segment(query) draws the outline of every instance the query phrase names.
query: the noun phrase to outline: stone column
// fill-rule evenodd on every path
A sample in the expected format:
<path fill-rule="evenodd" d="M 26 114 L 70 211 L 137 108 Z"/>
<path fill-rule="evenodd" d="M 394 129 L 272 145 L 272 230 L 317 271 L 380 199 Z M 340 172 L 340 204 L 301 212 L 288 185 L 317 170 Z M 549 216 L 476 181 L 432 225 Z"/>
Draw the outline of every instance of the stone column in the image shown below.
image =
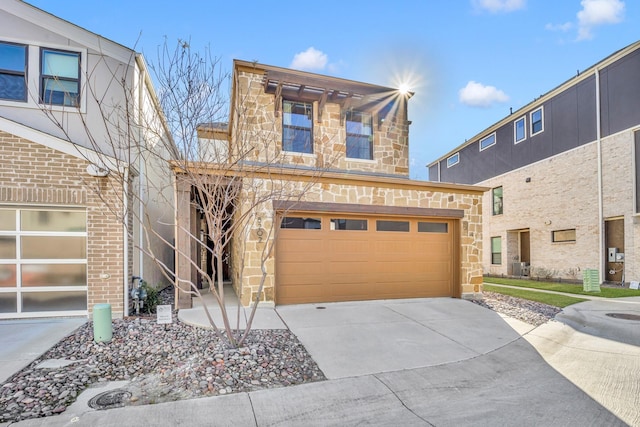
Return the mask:
<path fill-rule="evenodd" d="M 189 258 L 192 253 L 192 247 L 189 232 L 192 228 L 191 219 L 191 187 L 188 181 L 179 175 L 176 178 L 176 245 L 175 264 L 176 272 L 175 295 L 176 309 L 192 308 L 192 300 L 191 295 L 187 293 L 190 289 L 190 285 L 183 280 L 190 281 L 192 276 L 192 266 Z"/>

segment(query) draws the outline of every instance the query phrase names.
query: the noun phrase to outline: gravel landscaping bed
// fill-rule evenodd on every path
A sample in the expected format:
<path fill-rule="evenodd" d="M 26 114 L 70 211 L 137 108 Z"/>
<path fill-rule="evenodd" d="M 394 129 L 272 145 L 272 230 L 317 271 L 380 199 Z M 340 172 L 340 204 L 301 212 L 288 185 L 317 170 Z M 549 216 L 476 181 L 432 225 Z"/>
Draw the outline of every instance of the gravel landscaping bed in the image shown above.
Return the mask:
<path fill-rule="evenodd" d="M 483 300 L 473 301 L 477 304 L 522 321 L 535 326 L 541 325 L 553 319 L 555 315 L 562 311 L 560 308 L 537 302 L 522 299 L 498 293 L 483 291 Z"/>
<path fill-rule="evenodd" d="M 128 405 L 139 405 L 293 385 L 325 379 L 324 375 L 296 337 L 289 330 L 253 330 L 243 347 L 235 349 L 225 347 L 211 330 L 199 329 L 176 321 L 168 325 L 158 325 L 155 318 L 132 317 L 113 320 L 113 337 L 110 343 L 94 343 L 93 338 L 93 325 L 89 322 L 61 341 L 27 367 L 0 386 L 0 423 L 53 415 L 64 411 L 82 391 L 93 384 L 111 381 L 130 381 L 124 388 L 130 395 L 124 403 Z M 561 310 L 547 305 L 485 291 L 483 300 L 475 303 L 534 325 L 539 325 L 553 318 Z M 39 363 L 52 359 L 62 359 L 72 362 L 66 366 L 54 368 L 38 368 Z M 162 304 L 168 298 L 166 292 Z"/>

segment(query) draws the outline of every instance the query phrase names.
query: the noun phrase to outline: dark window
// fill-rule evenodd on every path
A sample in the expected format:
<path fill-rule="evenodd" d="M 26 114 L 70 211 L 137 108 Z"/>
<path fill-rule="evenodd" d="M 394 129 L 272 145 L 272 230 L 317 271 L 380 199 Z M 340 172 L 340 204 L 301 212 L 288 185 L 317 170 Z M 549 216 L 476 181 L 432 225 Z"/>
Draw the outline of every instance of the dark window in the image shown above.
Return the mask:
<path fill-rule="evenodd" d="M 410 228 L 409 221 L 397 221 L 377 220 L 376 225 L 376 231 L 390 231 L 405 232 L 409 232 Z"/>
<path fill-rule="evenodd" d="M 448 233 L 448 223 L 422 222 L 418 222 L 418 232 L 437 233 Z"/>
<path fill-rule="evenodd" d="M 331 230 L 367 230 L 368 228 L 367 220 L 355 219 L 331 219 Z"/>
<path fill-rule="evenodd" d="M 19 101 L 27 101 L 27 86 L 26 82 L 27 68 L 27 51 L 26 46 L 8 43 L 0 42 L 0 99 Z"/>
<path fill-rule="evenodd" d="M 492 211 L 493 215 L 498 215 L 503 214 L 503 187 L 497 187 L 492 190 L 492 201 L 493 209 Z"/>
<path fill-rule="evenodd" d="M 346 157 L 360 159 L 373 159 L 373 145 L 372 118 L 371 114 L 355 111 L 348 111 L 346 114 Z"/>
<path fill-rule="evenodd" d="M 534 135 L 544 130 L 543 123 L 543 110 L 541 106 L 540 108 L 536 110 L 531 113 L 531 135 Z"/>
<path fill-rule="evenodd" d="M 312 123 L 313 121 L 312 104 L 303 102 L 294 102 L 285 100 L 283 103 L 283 150 L 286 151 L 304 153 L 313 153 Z"/>
<path fill-rule="evenodd" d="M 284 217 L 281 224 L 281 228 L 286 229 L 321 229 L 321 218 L 297 217 Z"/>
<path fill-rule="evenodd" d="M 502 252 L 501 237 L 491 237 L 491 264 L 498 265 L 502 264 Z"/>
<path fill-rule="evenodd" d="M 44 104 L 70 106 L 76 107 L 79 106 L 80 94 L 80 54 L 76 52 L 71 52 L 45 49 L 41 49 L 41 99 Z"/>
<path fill-rule="evenodd" d="M 576 242 L 576 229 L 567 229 L 565 230 L 558 230 L 552 231 L 552 242 Z"/>

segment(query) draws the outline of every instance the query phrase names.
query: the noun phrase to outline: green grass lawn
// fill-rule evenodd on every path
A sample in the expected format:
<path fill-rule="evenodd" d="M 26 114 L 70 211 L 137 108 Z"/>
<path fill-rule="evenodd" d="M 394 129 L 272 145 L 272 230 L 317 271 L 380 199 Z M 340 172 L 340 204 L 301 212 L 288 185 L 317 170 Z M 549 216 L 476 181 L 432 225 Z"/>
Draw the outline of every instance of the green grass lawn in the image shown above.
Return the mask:
<path fill-rule="evenodd" d="M 601 292 L 588 292 L 583 290 L 582 284 L 572 284 L 552 282 L 547 282 L 532 280 L 528 280 L 505 278 L 486 277 L 484 280 L 485 284 L 501 284 L 526 288 L 540 289 L 580 295 L 591 295 L 608 298 L 614 298 L 640 296 L 640 290 L 633 290 L 626 288 L 618 287 L 620 288 L 601 287 Z"/>
<path fill-rule="evenodd" d="M 523 289 L 504 288 L 502 287 L 492 286 L 485 282 L 483 289 L 486 291 L 498 293 L 524 299 L 530 300 L 561 308 L 581 302 L 588 301 L 586 300 L 569 296 L 539 292 Z"/>

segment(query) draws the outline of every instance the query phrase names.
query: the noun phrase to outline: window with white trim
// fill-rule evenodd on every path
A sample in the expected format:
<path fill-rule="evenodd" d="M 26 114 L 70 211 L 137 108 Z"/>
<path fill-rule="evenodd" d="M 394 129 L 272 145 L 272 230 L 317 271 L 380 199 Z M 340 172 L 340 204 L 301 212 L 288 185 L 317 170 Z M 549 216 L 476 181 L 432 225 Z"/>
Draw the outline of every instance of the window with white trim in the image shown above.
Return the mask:
<path fill-rule="evenodd" d="M 0 99 L 15 101 L 27 101 L 27 46 L 19 44 L 0 42 Z"/>
<path fill-rule="evenodd" d="M 544 119 L 543 111 L 543 107 L 541 107 L 531 112 L 530 116 L 531 124 L 531 132 L 530 132 L 532 136 L 538 134 L 544 130 L 543 117 Z"/>
<path fill-rule="evenodd" d="M 283 150 L 288 152 L 309 153 L 313 153 L 313 108 L 311 103 L 283 100 Z"/>
<path fill-rule="evenodd" d="M 501 237 L 491 237 L 491 264 L 496 265 L 502 265 L 502 244 Z"/>
<path fill-rule="evenodd" d="M 523 116 L 514 122 L 514 143 L 517 144 L 520 142 L 524 141 L 526 138 L 526 116 Z"/>
<path fill-rule="evenodd" d="M 451 167 L 459 163 L 459 153 L 455 153 L 447 159 L 447 168 Z"/>
<path fill-rule="evenodd" d="M 480 150 L 481 151 L 482 151 L 496 144 L 496 136 L 495 132 L 490 135 L 480 140 L 479 144 Z"/>
<path fill-rule="evenodd" d="M 41 48 L 41 79 L 40 98 L 42 103 L 50 105 L 56 105 L 78 107 L 80 102 L 80 53 L 45 48 Z"/>
<path fill-rule="evenodd" d="M 369 113 L 351 110 L 346 112 L 345 122 L 346 124 L 346 158 L 373 160 L 373 136 L 372 115 Z"/>

